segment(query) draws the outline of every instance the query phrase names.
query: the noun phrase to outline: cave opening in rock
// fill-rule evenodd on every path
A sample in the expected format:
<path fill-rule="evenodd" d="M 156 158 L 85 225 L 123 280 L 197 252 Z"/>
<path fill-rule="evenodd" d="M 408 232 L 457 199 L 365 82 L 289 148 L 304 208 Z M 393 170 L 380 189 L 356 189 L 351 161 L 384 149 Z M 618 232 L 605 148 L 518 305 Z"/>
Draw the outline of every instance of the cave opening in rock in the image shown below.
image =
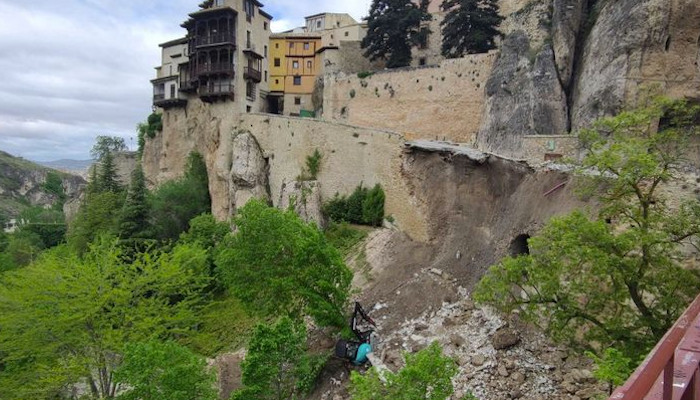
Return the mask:
<path fill-rule="evenodd" d="M 530 254 L 529 246 L 528 245 L 528 241 L 530 237 L 528 234 L 520 234 L 511 242 L 510 247 L 510 255 L 514 257 L 521 255 L 525 255 Z"/>
<path fill-rule="evenodd" d="M 669 36 L 666 41 L 665 46 L 665 50 L 668 51 L 669 51 L 671 44 L 671 37 Z"/>

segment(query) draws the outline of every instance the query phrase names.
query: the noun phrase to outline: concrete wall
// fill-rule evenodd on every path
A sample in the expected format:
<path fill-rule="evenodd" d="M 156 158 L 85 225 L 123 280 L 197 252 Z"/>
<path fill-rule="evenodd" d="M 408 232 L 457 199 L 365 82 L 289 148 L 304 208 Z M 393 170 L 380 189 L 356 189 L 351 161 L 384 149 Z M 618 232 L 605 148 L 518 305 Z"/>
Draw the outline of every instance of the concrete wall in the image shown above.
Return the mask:
<path fill-rule="evenodd" d="M 526 160 L 532 165 L 537 165 L 547 161 L 562 157 L 565 158 L 577 158 L 579 151 L 579 142 L 577 137 L 572 135 L 528 135 L 523 137 L 522 158 Z"/>
<path fill-rule="evenodd" d="M 472 55 L 460 59 L 446 60 L 436 66 L 385 71 L 380 71 L 362 80 L 355 75 L 338 74 L 325 76 L 323 99 L 323 119 L 359 126 L 392 130 L 405 135 L 407 139 L 421 138 L 447 140 L 460 143 L 471 143 L 481 125 L 485 99 L 484 88 L 496 53 Z"/>

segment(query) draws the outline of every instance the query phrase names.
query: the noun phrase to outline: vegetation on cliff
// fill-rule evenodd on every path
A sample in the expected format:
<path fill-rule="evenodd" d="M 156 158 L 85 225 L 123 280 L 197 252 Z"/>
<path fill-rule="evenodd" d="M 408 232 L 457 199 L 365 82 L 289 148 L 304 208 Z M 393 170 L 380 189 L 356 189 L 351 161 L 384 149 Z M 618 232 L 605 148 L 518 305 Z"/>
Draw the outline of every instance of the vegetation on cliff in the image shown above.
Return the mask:
<path fill-rule="evenodd" d="M 499 13 L 498 0 L 446 0 L 441 5 L 441 9 L 448 12 L 441 24 L 442 30 L 442 45 L 441 49 L 442 55 L 448 58 L 457 58 L 466 54 L 483 53 L 496 48 L 496 38 L 501 36 L 498 27 L 504 19 Z"/>
<path fill-rule="evenodd" d="M 552 219 L 540 233 L 529 241 L 530 254 L 503 260 L 484 277 L 474 294 L 475 299 L 495 305 L 505 311 L 519 309 L 524 317 L 535 322 L 547 321 L 546 328 L 554 337 L 597 354 L 609 347 L 617 349 L 622 356 L 637 360 L 649 350 L 675 321 L 700 288 L 700 271 L 683 265 L 682 245 L 696 245 L 700 234 L 700 202 L 696 199 L 673 199 L 664 194 L 663 187 L 674 183 L 687 150 L 688 139 L 697 135 L 700 110 L 683 102 L 660 99 L 642 108 L 599 121 L 594 128 L 581 133 L 580 137 L 588 152 L 580 163 L 579 178 L 586 183 L 587 192 L 595 194 L 601 206 L 596 216 L 577 211 L 569 215 Z M 655 125 L 660 121 L 658 132 Z"/>
<path fill-rule="evenodd" d="M 362 40 L 361 46 L 365 51 L 364 56 L 372 60 L 385 59 L 387 68 L 403 67 L 410 65 L 412 58 L 412 47 L 426 40 L 430 30 L 421 27 L 421 22 L 431 20 L 431 16 L 427 11 L 429 1 L 422 0 L 418 3 L 410 0 L 373 0 L 370 8 L 369 15 L 366 19 L 368 27 L 367 35 Z"/>

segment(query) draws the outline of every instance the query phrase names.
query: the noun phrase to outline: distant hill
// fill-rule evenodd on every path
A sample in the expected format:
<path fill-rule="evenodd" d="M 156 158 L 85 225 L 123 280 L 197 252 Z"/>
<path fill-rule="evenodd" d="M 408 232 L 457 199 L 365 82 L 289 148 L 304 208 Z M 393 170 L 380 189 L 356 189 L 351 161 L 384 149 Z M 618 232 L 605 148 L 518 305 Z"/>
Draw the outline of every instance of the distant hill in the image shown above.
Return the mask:
<path fill-rule="evenodd" d="M 94 162 L 93 160 L 81 160 L 61 159 L 61 160 L 41 162 L 36 162 L 40 165 L 61 171 L 71 173 L 85 177 L 87 173 L 88 169 Z"/>
<path fill-rule="evenodd" d="M 50 207 L 60 199 L 55 190 L 51 190 L 46 184 L 47 178 L 53 174 L 54 179 L 59 178 L 66 200 L 76 198 L 87 183 L 82 177 L 72 174 L 55 170 L 21 158 L 15 157 L 7 153 L 0 151 L 0 217 L 13 218 L 25 209 L 33 206 Z"/>

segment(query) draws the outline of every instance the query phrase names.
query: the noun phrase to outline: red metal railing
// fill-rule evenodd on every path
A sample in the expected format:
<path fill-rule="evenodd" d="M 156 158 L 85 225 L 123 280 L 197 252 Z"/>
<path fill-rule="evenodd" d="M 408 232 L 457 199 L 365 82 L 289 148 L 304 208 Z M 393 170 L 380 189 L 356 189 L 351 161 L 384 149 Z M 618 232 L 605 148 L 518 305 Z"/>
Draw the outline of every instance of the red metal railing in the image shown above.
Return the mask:
<path fill-rule="evenodd" d="M 619 388 L 610 396 L 609 400 L 700 400 L 700 294 L 688 308 L 651 352 L 623 386 Z"/>

